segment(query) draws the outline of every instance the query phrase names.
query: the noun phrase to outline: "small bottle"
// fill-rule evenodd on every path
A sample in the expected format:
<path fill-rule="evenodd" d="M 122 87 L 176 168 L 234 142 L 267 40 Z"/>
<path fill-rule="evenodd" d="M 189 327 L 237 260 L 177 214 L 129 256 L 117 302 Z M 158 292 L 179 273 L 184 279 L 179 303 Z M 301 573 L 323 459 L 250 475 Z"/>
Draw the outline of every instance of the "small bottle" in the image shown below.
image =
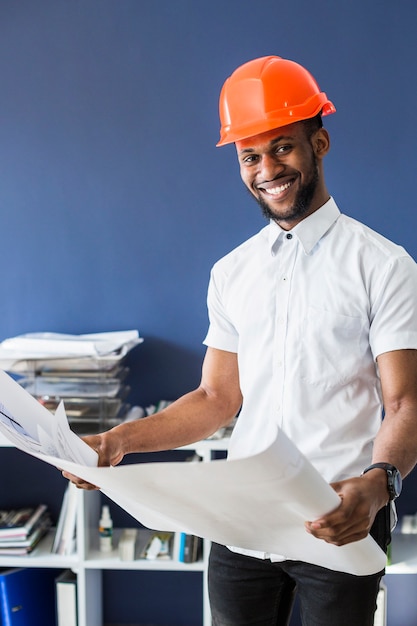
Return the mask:
<path fill-rule="evenodd" d="M 102 509 L 101 517 L 99 523 L 100 552 L 108 552 L 112 551 L 113 526 L 113 522 L 110 515 L 109 506 L 105 504 Z"/>

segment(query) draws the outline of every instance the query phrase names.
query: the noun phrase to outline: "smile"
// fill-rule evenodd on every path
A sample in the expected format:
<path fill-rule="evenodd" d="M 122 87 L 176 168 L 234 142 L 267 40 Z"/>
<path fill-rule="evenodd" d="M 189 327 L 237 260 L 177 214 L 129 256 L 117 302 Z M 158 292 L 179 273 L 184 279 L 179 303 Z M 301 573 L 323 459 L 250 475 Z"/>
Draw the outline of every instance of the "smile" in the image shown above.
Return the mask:
<path fill-rule="evenodd" d="M 291 181 L 279 186 L 268 189 L 264 189 L 264 190 L 267 194 L 274 195 L 278 195 L 280 194 L 289 188 L 293 183 L 293 181 Z"/>

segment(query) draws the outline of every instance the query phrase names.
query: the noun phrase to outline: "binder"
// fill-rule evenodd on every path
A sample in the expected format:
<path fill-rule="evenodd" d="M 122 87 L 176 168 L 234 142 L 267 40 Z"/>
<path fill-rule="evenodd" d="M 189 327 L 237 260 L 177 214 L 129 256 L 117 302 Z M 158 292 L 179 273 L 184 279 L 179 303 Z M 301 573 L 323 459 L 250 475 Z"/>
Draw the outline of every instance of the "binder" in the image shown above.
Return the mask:
<path fill-rule="evenodd" d="M 77 578 L 75 573 L 70 570 L 65 570 L 61 575 L 56 578 L 55 587 L 56 585 L 56 626 L 78 626 L 77 584 Z"/>
<path fill-rule="evenodd" d="M 50 625 L 55 626 L 55 584 L 56 570 L 33 568 L 1 568 L 0 573 L 0 623 L 4 626 L 43 626 Z"/>

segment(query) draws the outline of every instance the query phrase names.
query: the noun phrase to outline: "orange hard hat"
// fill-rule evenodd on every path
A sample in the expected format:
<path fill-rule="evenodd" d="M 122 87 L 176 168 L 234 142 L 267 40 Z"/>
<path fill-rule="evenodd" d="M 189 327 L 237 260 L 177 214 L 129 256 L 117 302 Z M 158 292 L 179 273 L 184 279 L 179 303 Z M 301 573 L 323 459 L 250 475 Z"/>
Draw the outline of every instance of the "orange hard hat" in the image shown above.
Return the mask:
<path fill-rule="evenodd" d="M 266 56 L 248 62 L 236 69 L 224 84 L 220 96 L 219 107 L 221 126 L 219 146 L 234 142 L 299 121 L 311 118 L 320 113 L 324 116 L 336 112 L 334 105 L 320 89 L 314 77 L 303 67 L 297 63 L 277 56 Z"/>

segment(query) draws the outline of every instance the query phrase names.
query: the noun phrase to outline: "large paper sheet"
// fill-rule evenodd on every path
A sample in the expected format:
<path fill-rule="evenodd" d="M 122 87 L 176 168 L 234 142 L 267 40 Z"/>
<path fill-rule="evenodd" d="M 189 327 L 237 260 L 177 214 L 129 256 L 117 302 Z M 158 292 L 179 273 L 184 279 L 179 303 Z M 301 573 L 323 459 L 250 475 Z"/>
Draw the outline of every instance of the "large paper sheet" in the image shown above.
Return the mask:
<path fill-rule="evenodd" d="M 94 467 L 89 455 L 82 463 L 74 459 L 86 445 L 72 433 L 79 443 L 71 438 L 68 447 L 75 446 L 76 452 L 66 450 L 59 458 L 40 445 L 37 449 L 29 448 L 27 452 L 55 466 L 68 471 L 98 486 L 101 490 L 142 524 L 156 530 L 184 531 L 222 544 L 283 555 L 287 558 L 301 560 L 336 570 L 358 575 L 368 575 L 382 570 L 386 563 L 385 554 L 370 537 L 346 546 L 338 547 L 317 539 L 304 530 L 304 521 L 315 519 L 338 506 L 339 497 L 282 431 L 278 431 L 277 436 L 267 449 L 251 457 L 234 460 L 220 460 L 207 463 L 147 463 L 105 468 Z M 42 431 L 51 432 L 54 417 L 7 375 L 0 371 L 0 398 L 5 412 L 19 423 L 32 439 L 38 436 L 33 420 L 42 422 Z M 9 439 L 9 433 L 0 420 L 0 430 Z M 12 442 L 23 450 L 26 446 L 20 439 Z M 34 410 L 34 403 L 49 415 Z"/>

